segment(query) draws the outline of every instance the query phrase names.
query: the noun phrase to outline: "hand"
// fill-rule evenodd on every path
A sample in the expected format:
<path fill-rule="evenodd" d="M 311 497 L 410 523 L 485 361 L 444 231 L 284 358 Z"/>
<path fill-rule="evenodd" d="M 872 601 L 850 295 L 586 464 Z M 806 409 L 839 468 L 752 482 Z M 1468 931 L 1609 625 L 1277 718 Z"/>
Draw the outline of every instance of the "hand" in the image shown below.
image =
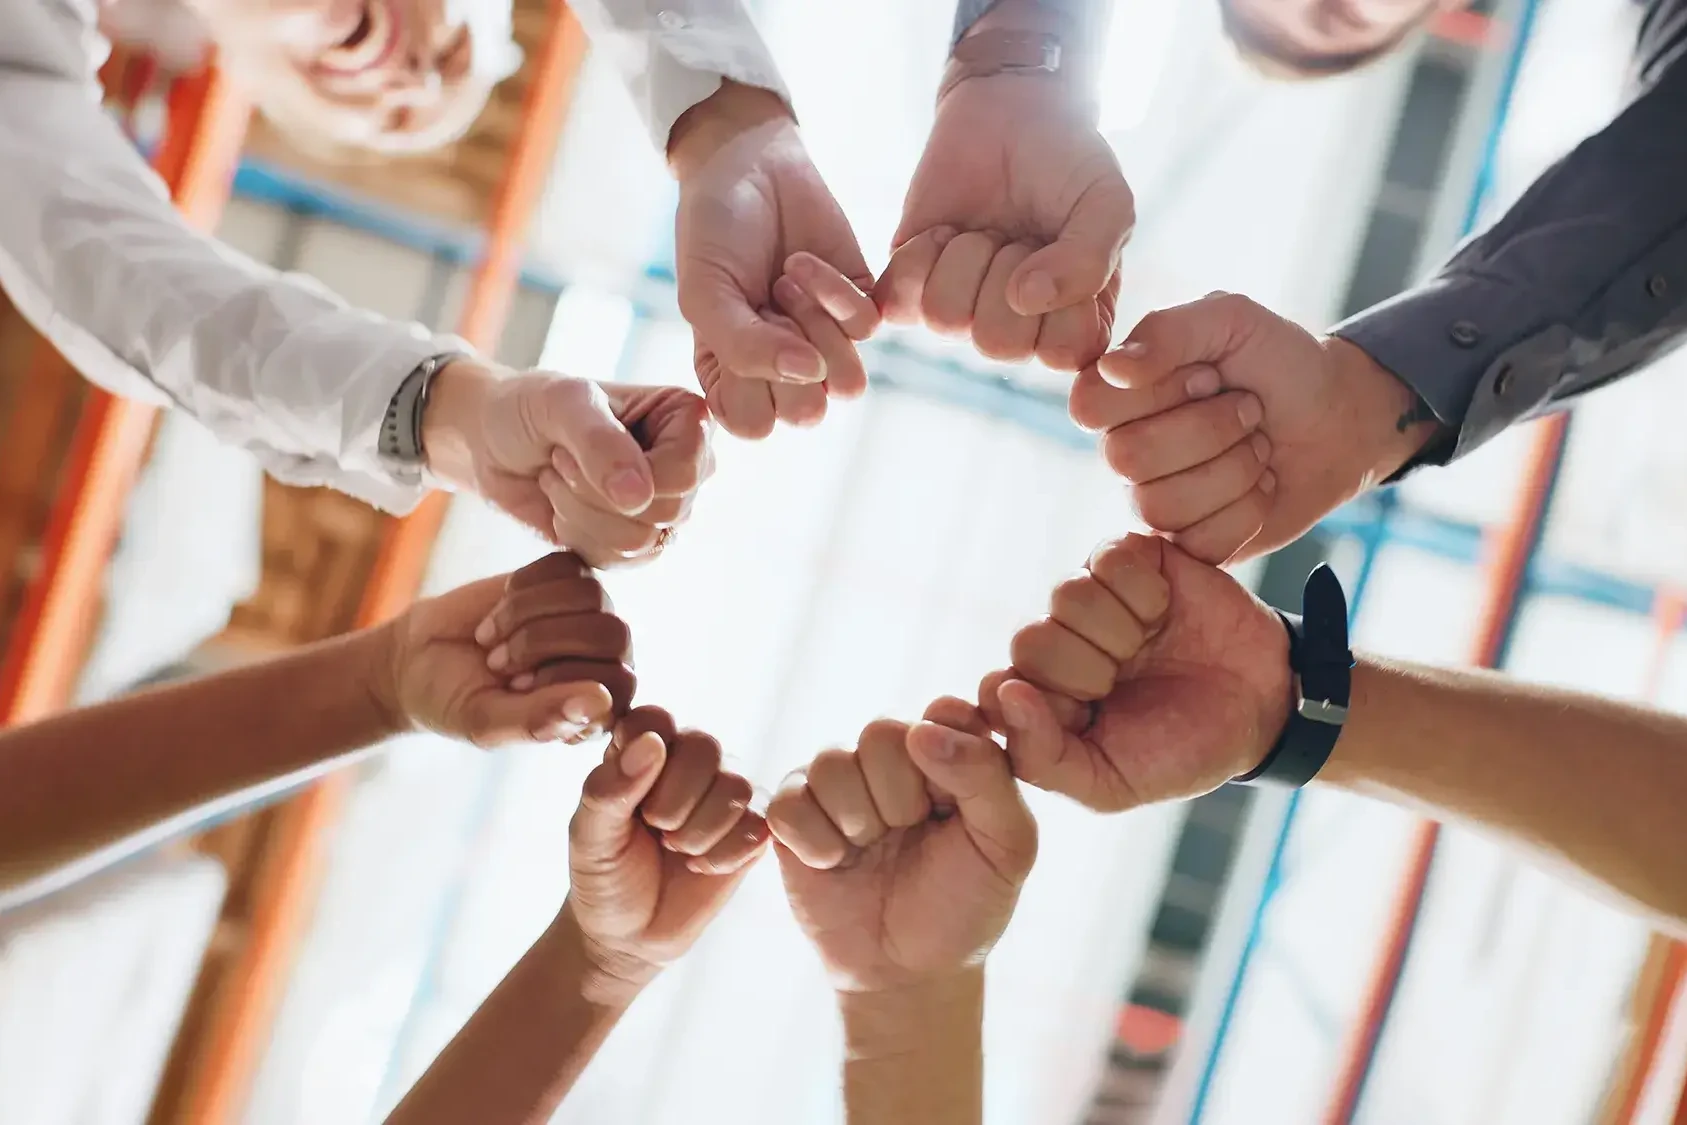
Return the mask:
<path fill-rule="evenodd" d="M 697 395 L 679 388 L 608 384 L 542 372 L 513 375 L 474 360 L 458 360 L 438 372 L 424 418 L 424 443 L 432 472 L 453 485 L 477 493 L 556 545 L 574 550 L 596 567 L 641 561 L 657 556 L 689 513 L 695 491 L 713 470 L 706 408 Z"/>
<path fill-rule="evenodd" d="M 630 696 L 628 627 L 613 615 L 606 595 L 578 557 L 554 554 L 504 578 L 487 579 L 420 602 L 385 626 L 384 672 L 377 680 L 402 726 L 414 726 L 490 748 L 510 742 L 551 740 L 578 741 L 607 725 Z M 542 663 L 556 672 L 541 685 L 520 682 L 519 674 Z M 485 645 L 496 643 L 489 661 Z"/>
<path fill-rule="evenodd" d="M 1211 563 L 1257 556 L 1296 539 L 1329 512 L 1397 471 L 1434 433 L 1433 419 L 1420 421 L 1413 392 L 1354 345 L 1335 338 L 1320 339 L 1242 296 L 1216 293 L 1195 302 L 1147 315 L 1121 345 L 1079 376 L 1071 389 L 1070 410 L 1079 426 L 1106 433 L 1102 449 L 1109 465 L 1134 485 L 1133 498 L 1141 518 L 1196 558 Z"/>
<path fill-rule="evenodd" d="M 665 966 L 684 954 L 727 901 L 769 838 L 766 821 L 748 808 L 753 792 L 746 779 L 722 769 L 719 743 L 698 731 L 677 731 L 667 711 L 641 706 L 617 724 L 606 758 L 586 779 L 580 805 L 570 824 L 570 890 L 566 910 L 574 915 L 603 989 L 637 991 Z"/>
<path fill-rule="evenodd" d="M 1263 761 L 1287 719 L 1291 689 L 1286 632 L 1274 613 L 1227 575 L 1155 537 L 1135 535 L 1099 547 L 1081 574 L 1055 589 L 1050 616 L 1021 630 L 1012 641 L 1012 669 L 987 675 L 980 688 L 980 703 L 994 728 L 1005 734 L 1015 774 L 1030 784 L 1071 797 L 1096 810 L 1111 811 L 1208 792 Z"/>
<path fill-rule="evenodd" d="M 855 345 L 878 327 L 878 309 L 864 292 L 873 281 L 851 227 L 803 147 L 789 111 L 775 94 L 729 81 L 675 124 L 669 158 L 681 185 L 676 225 L 676 266 L 679 306 L 696 335 L 695 367 L 712 413 L 729 432 L 748 439 L 768 436 L 778 420 L 800 425 L 816 424 L 825 414 L 828 395 L 850 398 L 865 392 L 866 374 Z M 792 282 L 802 283 L 812 296 L 806 296 Z M 786 271 L 793 277 L 776 286 Z"/>
<path fill-rule="evenodd" d="M 1034 354 L 1053 369 L 1075 370 L 1093 361 L 1108 345 L 1119 286 L 1118 257 L 1134 223 L 1134 198 L 1081 93 L 1069 77 L 1006 74 L 961 79 L 942 96 L 929 140 L 908 191 L 892 257 L 875 293 L 889 320 L 923 321 L 936 331 L 970 336 L 983 355 L 1005 360 L 1025 360 Z M 974 27 L 979 31 L 999 26 L 1036 29 L 1048 10 L 1004 1 Z"/>
<path fill-rule="evenodd" d="M 1005 928 L 1036 854 L 1037 830 L 1004 757 L 975 709 L 956 699 L 937 700 L 916 727 L 880 720 L 864 729 L 857 750 L 825 750 L 808 768 L 789 777 L 769 806 L 768 817 L 787 891 L 797 920 L 818 950 L 840 991 L 851 993 L 905 989 L 959 974 L 979 964 Z"/>

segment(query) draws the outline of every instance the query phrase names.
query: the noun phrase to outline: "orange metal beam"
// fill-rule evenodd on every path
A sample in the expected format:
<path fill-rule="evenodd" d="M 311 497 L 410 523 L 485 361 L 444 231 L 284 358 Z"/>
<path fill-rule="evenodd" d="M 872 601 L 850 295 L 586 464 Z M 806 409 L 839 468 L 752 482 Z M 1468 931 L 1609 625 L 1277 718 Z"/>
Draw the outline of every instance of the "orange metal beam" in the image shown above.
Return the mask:
<path fill-rule="evenodd" d="M 65 478 L 55 499 L 43 538 L 41 567 L 28 590 L 0 668 L 0 724 L 28 721 L 57 709 L 69 699 L 81 664 L 104 569 L 116 539 L 126 502 L 149 443 L 155 409 L 94 390 L 83 408 L 72 442 Z M 214 225 L 227 194 L 249 111 L 214 69 L 177 83 L 170 93 L 168 124 L 154 164 L 186 217 L 204 230 Z"/>
<path fill-rule="evenodd" d="M 341 775 L 316 784 L 279 812 L 275 840 L 252 884 L 256 908 L 248 941 L 229 969 L 209 1020 L 202 1063 L 180 1119 L 186 1125 L 230 1125 L 243 1105 L 321 881 L 325 832 L 344 806 L 349 781 Z M 558 0 L 527 96 L 521 132 L 510 154 L 490 221 L 487 242 L 461 318 L 460 335 L 487 353 L 494 350 L 519 280 L 523 243 L 549 174 L 586 48 L 585 36 L 565 4 Z M 390 521 L 356 621 L 359 628 L 389 619 L 410 603 L 418 592 L 446 509 L 447 497 L 432 494 L 407 519 Z"/>
<path fill-rule="evenodd" d="M 1401 883 L 1377 959 L 1357 1017 L 1340 1057 L 1332 1097 L 1322 1119 L 1325 1125 L 1351 1125 L 1404 965 L 1430 873 L 1440 831 L 1438 822 L 1423 820 L 1413 828 Z M 1568 417 L 1559 413 L 1538 424 L 1521 488 L 1508 521 L 1490 530 L 1485 571 L 1487 589 L 1471 664 L 1493 668 L 1502 656 L 1509 628 L 1518 606 L 1528 561 L 1542 524 L 1567 431 Z"/>
<path fill-rule="evenodd" d="M 1601 1104 L 1596 1125 L 1631 1125 L 1660 1060 L 1659 1056 L 1684 975 L 1687 971 L 1687 946 L 1655 933 L 1631 991 L 1630 1018 L 1632 1031 Z M 1655 594 L 1652 613 L 1655 626 L 1655 643 L 1643 683 L 1642 698 L 1654 702 L 1659 695 L 1674 642 L 1687 618 L 1687 601 L 1676 591 L 1661 589 Z"/>

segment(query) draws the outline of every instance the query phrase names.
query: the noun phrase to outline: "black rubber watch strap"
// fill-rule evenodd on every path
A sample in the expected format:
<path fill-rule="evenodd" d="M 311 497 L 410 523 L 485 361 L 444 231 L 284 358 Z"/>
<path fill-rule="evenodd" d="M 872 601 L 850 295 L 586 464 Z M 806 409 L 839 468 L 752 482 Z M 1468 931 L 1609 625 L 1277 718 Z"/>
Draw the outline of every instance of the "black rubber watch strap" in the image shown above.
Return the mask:
<path fill-rule="evenodd" d="M 1264 783 L 1297 788 L 1312 780 L 1328 760 L 1340 736 L 1350 703 L 1353 657 L 1348 645 L 1347 608 L 1345 596 L 1331 568 L 1321 564 L 1308 576 L 1303 595 L 1303 617 L 1278 612 L 1289 635 L 1289 663 L 1298 684 L 1295 707 L 1272 749 L 1256 768 L 1234 780 L 1241 783 Z"/>

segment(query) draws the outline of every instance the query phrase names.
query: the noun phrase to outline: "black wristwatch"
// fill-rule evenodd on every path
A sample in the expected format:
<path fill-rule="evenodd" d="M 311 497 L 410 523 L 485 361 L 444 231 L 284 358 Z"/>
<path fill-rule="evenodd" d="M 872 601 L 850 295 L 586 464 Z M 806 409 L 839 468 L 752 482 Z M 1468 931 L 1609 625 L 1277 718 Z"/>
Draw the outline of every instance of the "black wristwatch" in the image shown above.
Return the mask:
<path fill-rule="evenodd" d="M 1296 704 L 1272 749 L 1255 769 L 1232 780 L 1246 784 L 1270 784 L 1298 789 L 1311 780 L 1327 762 L 1341 734 L 1348 713 L 1354 657 L 1348 646 L 1348 608 L 1341 584 L 1327 564 L 1321 564 L 1306 578 L 1301 616 L 1277 612 L 1289 634 L 1289 664 L 1296 683 Z"/>

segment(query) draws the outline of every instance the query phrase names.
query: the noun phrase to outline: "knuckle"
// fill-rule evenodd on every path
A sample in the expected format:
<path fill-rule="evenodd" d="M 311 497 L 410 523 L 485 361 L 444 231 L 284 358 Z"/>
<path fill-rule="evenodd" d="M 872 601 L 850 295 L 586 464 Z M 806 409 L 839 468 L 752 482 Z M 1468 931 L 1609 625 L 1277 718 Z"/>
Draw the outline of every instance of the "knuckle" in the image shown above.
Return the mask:
<path fill-rule="evenodd" d="M 909 725 L 900 721 L 886 718 L 871 720 L 863 729 L 859 740 L 863 747 L 879 744 L 896 744 L 906 737 Z"/>
<path fill-rule="evenodd" d="M 1051 616 L 1056 620 L 1080 618 L 1086 615 L 1094 602 L 1094 579 L 1087 574 L 1071 576 L 1059 583 L 1051 593 L 1050 602 Z"/>
<path fill-rule="evenodd" d="M 1130 481 L 1138 481 L 1147 474 L 1151 451 L 1135 424 L 1112 429 L 1103 439 L 1102 448 L 1105 462 L 1114 473 Z"/>

